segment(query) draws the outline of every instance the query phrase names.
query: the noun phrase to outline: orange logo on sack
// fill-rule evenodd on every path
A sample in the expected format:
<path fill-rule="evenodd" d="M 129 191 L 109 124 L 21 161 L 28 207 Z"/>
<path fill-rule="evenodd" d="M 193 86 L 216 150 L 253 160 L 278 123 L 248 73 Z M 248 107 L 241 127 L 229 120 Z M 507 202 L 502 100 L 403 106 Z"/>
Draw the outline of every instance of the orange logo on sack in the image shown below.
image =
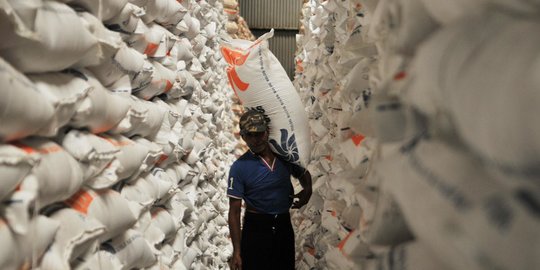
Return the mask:
<path fill-rule="evenodd" d="M 236 71 L 236 67 L 244 64 L 246 60 L 250 53 L 242 54 L 242 52 L 223 47 L 222 46 L 221 52 L 225 60 L 229 65 L 227 69 L 227 75 L 232 88 L 235 92 L 237 88 L 241 91 L 245 91 L 249 88 L 249 84 L 241 80 Z"/>
<path fill-rule="evenodd" d="M 89 207 L 94 198 L 93 197 L 90 193 L 84 190 L 80 190 L 70 198 L 65 201 L 70 207 L 79 212 L 85 214 L 87 214 L 88 210 Z"/>

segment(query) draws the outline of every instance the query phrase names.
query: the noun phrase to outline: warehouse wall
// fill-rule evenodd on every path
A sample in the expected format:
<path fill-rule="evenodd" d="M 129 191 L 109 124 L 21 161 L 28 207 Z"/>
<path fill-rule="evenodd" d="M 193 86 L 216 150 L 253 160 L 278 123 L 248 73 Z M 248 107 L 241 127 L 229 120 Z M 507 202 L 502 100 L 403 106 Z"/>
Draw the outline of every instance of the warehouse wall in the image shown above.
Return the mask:
<path fill-rule="evenodd" d="M 241 14 L 248 23 L 253 34 L 258 37 L 274 28 L 274 37 L 269 40 L 270 49 L 281 63 L 291 80 L 294 75 L 294 59 L 296 48 L 296 34 L 298 34 L 300 14 L 302 5 L 302 0 L 280 0 L 274 1 L 252 0 L 239 1 Z"/>

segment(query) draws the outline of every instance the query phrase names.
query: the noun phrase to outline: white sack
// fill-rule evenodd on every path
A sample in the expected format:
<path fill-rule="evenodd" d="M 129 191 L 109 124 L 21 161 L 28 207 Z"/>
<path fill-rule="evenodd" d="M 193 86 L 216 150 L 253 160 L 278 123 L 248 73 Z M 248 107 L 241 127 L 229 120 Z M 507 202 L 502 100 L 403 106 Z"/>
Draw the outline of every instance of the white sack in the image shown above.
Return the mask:
<path fill-rule="evenodd" d="M 53 220 L 41 215 L 38 215 L 32 219 L 29 231 L 22 235 L 16 234 L 9 230 L 9 225 L 2 219 L 0 219 L 0 235 L 2 238 L 3 248 L 6 248 L 0 254 L 0 267 L 3 269 L 19 269 L 33 265 L 34 259 L 37 261 L 44 253 L 51 243 L 52 243 L 60 225 L 57 221 Z"/>
<path fill-rule="evenodd" d="M 383 184 L 395 197 L 412 231 L 419 240 L 425 243 L 429 249 L 436 250 L 440 259 L 452 269 L 498 268 L 503 269 L 533 269 L 540 265 L 539 257 L 535 256 L 540 251 L 536 241 L 540 236 L 538 228 L 540 224 L 535 212 L 531 211 L 529 199 L 538 198 L 540 192 L 536 186 L 517 184 L 510 188 L 487 174 L 479 161 L 457 146 L 434 140 L 423 139 L 404 146 L 401 151 L 385 161 L 379 168 L 384 178 Z M 448 230 L 450 223 L 453 229 Z"/>
<path fill-rule="evenodd" d="M 2 179 L 0 191 L 0 202 L 11 193 L 24 179 L 31 171 L 31 170 L 39 161 L 39 157 L 34 155 L 29 154 L 33 151 L 21 145 L 4 144 L 0 144 L 0 179 Z"/>
<path fill-rule="evenodd" d="M 31 26 L 35 34 L 36 39 L 29 39 L 25 37 L 18 37 L 13 41 L 14 45 L 0 50 L 0 55 L 10 62 L 18 69 L 25 73 L 36 72 L 59 71 L 74 65 L 81 66 L 85 66 L 96 61 L 95 59 L 101 57 L 97 40 L 84 26 L 74 10 L 64 4 L 53 1 L 44 1 L 34 13 L 26 14 L 23 9 L 18 15 L 22 17 L 29 16 L 35 16 L 34 22 Z M 21 22 L 13 21 L 9 23 L 16 25 Z M 58 29 L 62 29 L 61 34 Z M 26 18 L 23 20 L 30 20 Z"/>
<path fill-rule="evenodd" d="M 152 265 L 157 259 L 151 247 L 141 234 L 135 230 L 129 229 L 124 233 L 113 239 L 109 242 L 105 243 L 105 246 L 113 252 L 123 265 L 122 269 L 143 268 Z"/>
<path fill-rule="evenodd" d="M 146 56 L 132 48 L 129 47 L 124 44 L 119 47 L 117 52 L 109 58 L 105 59 L 104 62 L 99 65 L 88 68 L 104 86 L 111 86 L 125 75 L 129 76 L 132 88 L 137 89 L 146 87 L 150 83 L 153 72 L 153 66 L 146 60 Z"/>
<path fill-rule="evenodd" d="M 67 3 L 73 6 L 77 7 L 81 7 L 88 11 L 97 17 L 104 21 L 108 20 L 118 14 L 128 2 L 128 0 L 110 0 L 106 1 L 84 0 L 58 0 L 61 2 Z"/>
<path fill-rule="evenodd" d="M 127 3 L 120 12 L 110 19 L 103 22 L 109 29 L 125 34 L 129 34 L 134 33 L 138 25 L 141 21 L 140 17 L 144 15 L 144 10 L 137 6 L 131 3 Z"/>
<path fill-rule="evenodd" d="M 149 100 L 153 97 L 170 92 L 174 93 L 181 90 L 176 82 L 176 73 L 172 70 L 165 67 L 157 61 L 150 61 L 154 68 L 153 75 L 151 81 L 148 86 L 142 89 L 138 89 L 133 91 L 133 95 L 145 100 Z"/>
<path fill-rule="evenodd" d="M 78 162 L 66 150 L 56 143 L 45 139 L 34 138 L 21 141 L 20 144 L 26 151 L 30 151 L 30 154 L 41 160 L 32 170 L 33 175 L 38 179 L 39 191 L 37 201 L 37 205 L 41 208 L 52 203 L 61 201 L 68 198 L 80 189 L 83 183 L 83 172 Z"/>
<path fill-rule="evenodd" d="M 84 78 L 81 78 L 77 72 L 73 71 L 74 72 L 52 73 L 37 74 L 29 76 L 37 88 L 46 98 L 54 108 L 54 117 L 47 125 L 39 131 L 37 135 L 52 137 L 56 135 L 59 129 L 69 123 L 71 119 L 75 114 L 78 107 L 81 105 L 82 101 L 87 95 L 91 88 Z"/>
<path fill-rule="evenodd" d="M 427 270 L 437 269 L 446 270 L 452 270 L 437 257 L 436 251 L 428 249 L 423 243 L 415 241 L 402 245 L 389 247 L 389 249 L 376 255 L 374 259 L 369 259 L 365 265 L 365 270 L 393 270 L 404 269 Z"/>
<path fill-rule="evenodd" d="M 270 120 L 270 144 L 275 152 L 289 161 L 307 166 L 311 150 L 311 141 L 307 116 L 299 96 L 283 68 L 277 59 L 268 49 L 268 39 L 273 36 L 273 30 L 260 38 L 255 42 L 236 40 L 222 43 L 221 51 L 229 65 L 227 73 L 232 87 L 245 107 L 263 112 Z"/>
<path fill-rule="evenodd" d="M 94 133 L 99 133 L 107 131 L 116 126 L 127 114 L 130 108 L 130 102 L 128 98 L 116 95 L 110 92 L 95 78 L 87 73 L 86 76 L 88 82 L 92 87 L 87 96 L 78 108 L 70 124 L 71 125 L 78 128 L 87 128 Z"/>
<path fill-rule="evenodd" d="M 73 269 L 77 270 L 100 269 L 116 270 L 120 270 L 124 269 L 123 265 L 120 261 L 118 257 L 111 253 L 106 251 L 100 250 L 90 256 L 79 262 L 74 265 Z"/>
<path fill-rule="evenodd" d="M 0 107 L 1 111 L 0 116 L 0 140 L 5 141 L 16 140 L 27 136 L 35 134 L 54 119 L 54 114 L 55 110 L 53 106 L 32 82 L 26 77 L 1 58 L 0 59 L 0 85 L 3 85 L 0 89 Z"/>
<path fill-rule="evenodd" d="M 160 207 L 156 207 L 151 210 L 152 220 L 152 224 L 158 228 L 165 236 L 164 241 L 168 242 L 171 240 L 173 240 L 177 230 L 179 228 L 177 224 L 174 220 L 172 215 L 165 209 Z"/>
<path fill-rule="evenodd" d="M 115 155 L 120 151 L 108 141 L 98 136 L 85 131 L 71 130 L 61 138 L 62 147 L 67 151 L 78 161 L 79 161 L 84 173 L 84 180 L 87 181 L 92 180 L 92 182 L 101 181 L 101 179 L 94 179 L 101 174 L 108 165 L 112 163 L 115 158 Z M 103 180 L 111 185 L 117 179 L 113 179 L 109 181 Z"/>
<path fill-rule="evenodd" d="M 129 202 L 125 199 L 116 191 L 109 189 L 95 191 L 88 189 L 82 189 L 65 202 L 72 208 L 88 216 L 97 220 L 105 226 L 107 230 L 104 234 L 100 235 L 99 240 L 103 242 L 113 237 L 118 235 L 135 224 L 136 218 L 129 206 Z"/>
<path fill-rule="evenodd" d="M 96 220 L 88 217 L 81 213 L 71 208 L 63 208 L 53 213 L 50 218 L 59 222 L 60 226 L 53 243 L 44 255 L 40 265 L 40 270 L 55 270 L 70 269 L 70 262 L 79 256 L 84 252 L 85 243 L 93 240 L 106 231 L 106 228 Z"/>
<path fill-rule="evenodd" d="M 128 138 L 121 135 L 102 135 L 102 138 L 109 141 L 113 145 L 117 147 L 120 151 L 115 154 L 116 159 L 120 163 L 117 172 L 118 178 L 121 180 L 128 178 L 133 175 L 143 170 L 143 162 L 147 157 L 149 153 L 149 149 L 143 145 L 139 144 Z"/>
<path fill-rule="evenodd" d="M 540 65 L 536 58 L 540 47 L 540 38 L 535 34 L 540 24 L 537 20 L 517 19 L 492 9 L 485 12 L 482 17 L 466 19 L 442 30 L 420 48 L 415 62 L 416 76 L 408 97 L 413 104 L 433 118 L 438 109 L 448 114 L 457 131 L 469 148 L 480 156 L 488 163 L 499 166 L 502 170 L 530 176 L 534 178 L 539 175 L 540 145 L 540 127 L 536 118 L 540 112 L 537 105 L 540 101 L 537 89 L 540 82 L 534 75 Z"/>
<path fill-rule="evenodd" d="M 136 106 L 147 111 L 144 118 L 141 122 L 136 125 L 132 125 L 129 129 L 123 131 L 123 135 L 130 137 L 137 135 L 147 138 L 153 139 L 159 131 L 166 113 L 166 108 L 164 108 L 155 103 L 139 99 L 130 99 L 131 106 Z"/>

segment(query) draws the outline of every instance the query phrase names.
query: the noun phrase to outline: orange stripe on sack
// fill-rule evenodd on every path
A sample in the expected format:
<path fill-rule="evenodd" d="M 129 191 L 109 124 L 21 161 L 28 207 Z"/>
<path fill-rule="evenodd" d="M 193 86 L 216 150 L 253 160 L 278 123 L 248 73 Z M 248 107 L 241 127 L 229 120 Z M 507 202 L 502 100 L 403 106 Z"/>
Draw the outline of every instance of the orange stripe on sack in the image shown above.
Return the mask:
<path fill-rule="evenodd" d="M 362 134 L 357 134 L 351 137 L 351 138 L 354 144 L 357 146 L 364 140 L 365 136 L 361 135 Z"/>
<path fill-rule="evenodd" d="M 163 153 L 160 157 L 155 163 L 157 165 L 161 163 L 167 159 L 168 157 L 168 155 L 164 154 Z"/>
<path fill-rule="evenodd" d="M 172 81 L 166 80 L 165 84 L 166 83 L 164 94 L 165 93 L 166 93 L 172 89 L 173 85 L 174 84 L 170 82 Z"/>
<path fill-rule="evenodd" d="M 31 154 L 38 153 L 38 151 L 31 147 L 23 144 L 19 142 L 12 142 L 11 144 L 16 147 L 19 148 L 28 154 Z"/>
<path fill-rule="evenodd" d="M 230 70 L 230 75 L 231 77 L 233 82 L 239 90 L 244 91 L 249 87 L 249 84 L 242 81 L 239 77 L 237 73 L 235 68 L 234 68 Z"/>
<path fill-rule="evenodd" d="M 244 64 L 250 54 L 250 51 L 244 54 L 242 51 L 239 51 L 227 48 L 222 46 L 221 51 L 221 52 L 225 59 L 227 63 L 231 65 L 240 66 Z"/>
<path fill-rule="evenodd" d="M 325 155 L 325 159 L 331 161 L 333 160 L 333 157 L 331 155 L 327 155 L 326 157 Z"/>
<path fill-rule="evenodd" d="M 338 249 L 343 252 L 343 249 L 346 243 L 351 236 L 354 232 L 356 230 L 352 230 L 337 246 Z"/>
<path fill-rule="evenodd" d="M 399 80 L 403 79 L 407 76 L 406 72 L 402 71 L 398 73 L 394 76 L 394 80 Z"/>
<path fill-rule="evenodd" d="M 148 44 L 145 49 L 144 54 L 149 55 L 153 55 L 157 52 L 158 46 L 160 44 L 152 43 L 148 43 Z"/>
<path fill-rule="evenodd" d="M 229 83 L 234 92 L 237 97 L 238 97 L 238 94 L 233 84 L 233 80 L 231 75 L 230 73 L 230 69 L 233 67 L 229 67 L 228 69 L 227 67 L 227 75 Z"/>
<path fill-rule="evenodd" d="M 93 200 L 94 199 L 90 193 L 84 190 L 80 190 L 70 198 L 65 201 L 70 207 L 79 212 L 85 214 L 87 214 L 89 206 Z"/>

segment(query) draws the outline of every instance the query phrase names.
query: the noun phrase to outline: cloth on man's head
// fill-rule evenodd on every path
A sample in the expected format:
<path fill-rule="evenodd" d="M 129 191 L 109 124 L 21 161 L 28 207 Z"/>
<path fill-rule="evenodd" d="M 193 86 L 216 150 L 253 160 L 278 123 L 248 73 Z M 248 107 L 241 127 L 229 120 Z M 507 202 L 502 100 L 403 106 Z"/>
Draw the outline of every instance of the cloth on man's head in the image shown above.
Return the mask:
<path fill-rule="evenodd" d="M 267 130 L 268 128 L 266 119 L 263 113 L 260 112 L 255 110 L 248 110 L 248 111 L 244 113 L 241 117 L 239 122 L 240 130 L 241 134 L 243 135 L 249 132 L 263 132 Z"/>

